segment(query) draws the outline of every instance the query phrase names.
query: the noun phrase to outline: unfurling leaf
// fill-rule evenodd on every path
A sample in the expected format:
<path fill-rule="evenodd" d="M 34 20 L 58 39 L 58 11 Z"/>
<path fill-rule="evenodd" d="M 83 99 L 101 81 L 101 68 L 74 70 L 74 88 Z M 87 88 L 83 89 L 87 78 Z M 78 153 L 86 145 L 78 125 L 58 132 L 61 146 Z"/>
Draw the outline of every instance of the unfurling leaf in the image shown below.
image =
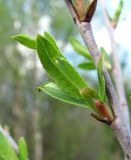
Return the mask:
<path fill-rule="evenodd" d="M 103 103 L 105 99 L 105 80 L 103 74 L 104 60 L 104 56 L 105 55 L 101 54 L 98 64 L 97 69 L 99 84 L 99 93 L 100 99 Z"/>
<path fill-rule="evenodd" d="M 12 36 L 12 40 L 13 39 L 17 41 L 23 45 L 27 47 L 32 49 L 36 49 L 36 43 L 35 39 L 34 39 L 29 36 L 22 34 L 18 35 Z"/>

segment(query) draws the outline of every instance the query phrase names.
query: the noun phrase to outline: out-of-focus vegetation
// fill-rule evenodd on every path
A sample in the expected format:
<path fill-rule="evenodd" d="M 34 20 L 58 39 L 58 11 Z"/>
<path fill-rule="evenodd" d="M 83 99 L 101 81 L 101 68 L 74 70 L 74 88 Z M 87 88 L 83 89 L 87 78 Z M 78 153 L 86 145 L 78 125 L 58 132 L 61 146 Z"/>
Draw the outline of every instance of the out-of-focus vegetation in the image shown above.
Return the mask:
<path fill-rule="evenodd" d="M 70 37 L 78 34 L 76 29 L 65 5 L 63 0 L 54 1 L 52 0 L 10 0 L 0 0 L 0 78 L 0 123 L 9 126 L 11 134 L 17 142 L 20 136 L 24 136 L 28 144 L 29 156 L 31 160 L 86 160 L 111 160 L 109 159 L 117 160 L 121 160 L 121 151 L 117 143 L 110 130 L 105 126 L 97 122 L 91 117 L 89 112 L 85 109 L 81 109 L 75 106 L 66 104 L 53 99 L 47 96 L 46 94 L 38 92 L 37 88 L 42 82 L 47 80 L 48 76 L 43 71 L 37 60 L 39 58 L 34 54 L 29 53 L 33 51 L 28 49 L 28 50 L 11 40 L 11 36 L 15 34 L 22 33 L 32 34 L 34 36 L 36 32 L 48 30 L 57 38 L 63 51 L 67 51 L 66 46 Z M 95 80 L 93 84 L 92 79 L 86 72 L 82 72 L 83 76 L 88 79 L 93 86 L 96 87 Z M 128 80 L 126 77 L 126 92 L 129 98 L 130 88 Z M 100 16 L 99 10 L 96 16 L 96 18 Z M 48 27 L 47 22 L 51 23 Z M 73 59 L 71 63 L 75 63 Z M 77 54 L 75 58 L 76 61 Z"/>

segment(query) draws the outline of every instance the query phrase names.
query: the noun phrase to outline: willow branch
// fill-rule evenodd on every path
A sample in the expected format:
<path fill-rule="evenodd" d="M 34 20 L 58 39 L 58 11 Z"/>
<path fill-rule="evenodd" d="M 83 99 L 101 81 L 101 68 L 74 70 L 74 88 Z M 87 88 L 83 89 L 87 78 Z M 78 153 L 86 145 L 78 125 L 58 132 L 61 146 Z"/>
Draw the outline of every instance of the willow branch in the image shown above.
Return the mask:
<path fill-rule="evenodd" d="M 77 17 L 76 13 L 74 11 L 72 3 L 70 3 L 70 0 L 65 0 L 66 3 L 73 17 L 73 20 L 75 17 L 75 22 L 77 26 L 78 27 L 80 32 L 87 47 L 88 48 L 91 55 L 93 59 L 96 66 L 97 66 L 98 61 L 100 56 L 100 52 L 99 51 L 93 35 L 92 30 L 91 24 L 87 22 L 80 22 Z M 103 73 L 105 78 L 106 84 L 106 86 L 107 94 L 112 105 L 112 107 L 116 116 L 116 117 L 120 117 L 121 112 L 122 112 L 120 107 L 120 103 L 119 102 L 114 88 L 108 73 L 105 67 L 103 71 Z"/>
<path fill-rule="evenodd" d="M 122 148 L 125 155 L 126 159 L 131 160 L 131 139 L 129 130 L 124 118 L 121 105 L 120 104 L 118 98 L 111 80 L 106 68 L 104 66 L 103 73 L 106 84 L 106 90 L 107 96 L 110 102 L 116 118 L 112 124 L 110 126 L 112 129 L 114 134 L 118 140 L 121 145 Z M 91 26 L 92 25 L 88 22 L 80 22 L 75 12 L 72 4 L 70 0 L 65 0 L 66 3 L 73 17 L 73 20 L 75 17 L 75 22 L 77 26 L 78 27 L 82 37 L 93 59 L 96 66 L 97 66 L 99 57 L 100 57 L 100 53 L 98 49 L 97 45 L 94 38 Z"/>
<path fill-rule="evenodd" d="M 103 13 L 103 15 L 105 22 L 108 33 L 110 38 L 111 46 L 111 53 L 112 51 L 111 55 L 113 62 L 113 71 L 112 69 L 113 77 L 116 89 L 119 99 L 120 103 L 120 107 L 122 108 L 123 113 L 126 123 L 127 125 L 128 123 L 129 132 L 130 130 L 130 123 L 129 112 L 126 98 L 125 93 L 124 85 L 122 76 L 122 72 L 119 58 L 117 53 L 116 40 L 115 42 L 114 32 L 115 30 L 112 25 L 108 17 L 105 7 L 104 1 L 102 0 L 101 0 L 101 4 Z"/>

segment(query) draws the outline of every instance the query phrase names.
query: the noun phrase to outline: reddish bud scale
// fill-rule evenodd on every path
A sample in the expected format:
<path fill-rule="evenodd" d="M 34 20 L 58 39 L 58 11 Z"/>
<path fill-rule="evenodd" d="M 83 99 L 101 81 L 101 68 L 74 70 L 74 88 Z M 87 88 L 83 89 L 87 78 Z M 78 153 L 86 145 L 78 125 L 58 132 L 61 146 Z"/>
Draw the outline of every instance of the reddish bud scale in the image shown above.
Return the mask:
<path fill-rule="evenodd" d="M 108 106 L 106 106 L 102 103 L 100 101 L 96 101 L 95 104 L 97 110 L 101 117 L 102 116 L 104 118 L 108 118 L 106 119 L 110 122 L 114 121 L 112 120 L 114 119 L 112 114 L 107 107 Z"/>
<path fill-rule="evenodd" d="M 84 19 L 86 14 L 84 2 L 83 0 L 76 0 L 75 5 L 75 7 L 81 20 L 83 20 Z"/>
<path fill-rule="evenodd" d="M 83 21 L 90 22 L 91 21 L 93 16 L 96 9 L 97 3 L 98 0 L 92 0 L 92 2 L 90 2 L 90 4 L 87 9 L 87 14 L 86 12 L 85 20 Z"/>

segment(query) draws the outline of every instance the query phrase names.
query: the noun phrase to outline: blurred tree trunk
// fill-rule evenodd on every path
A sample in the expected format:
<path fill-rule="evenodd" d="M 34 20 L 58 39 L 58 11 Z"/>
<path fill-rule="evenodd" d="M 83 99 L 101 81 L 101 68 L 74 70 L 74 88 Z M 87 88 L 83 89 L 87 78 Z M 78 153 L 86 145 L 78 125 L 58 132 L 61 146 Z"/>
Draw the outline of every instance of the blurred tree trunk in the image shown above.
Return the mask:
<path fill-rule="evenodd" d="M 17 139 L 18 139 L 22 136 L 24 136 L 24 128 L 22 127 L 23 123 L 23 112 L 21 108 L 22 107 L 21 104 L 21 94 L 20 81 L 18 80 L 16 80 L 15 85 L 15 90 L 14 101 L 14 105 L 12 109 L 13 109 L 13 114 L 15 118 L 14 127 L 14 134 L 16 138 Z"/>
<path fill-rule="evenodd" d="M 39 105 L 38 107 L 36 100 L 36 96 L 34 92 L 33 94 L 32 110 L 32 118 L 31 116 L 32 120 L 33 134 L 33 135 L 35 143 L 34 144 L 34 160 L 42 160 L 44 159 L 43 154 L 43 139 L 40 127 L 39 118 L 40 118 L 39 114 L 40 116 L 40 110 Z M 34 66 L 32 75 L 33 91 L 36 91 L 36 89 L 37 83 L 36 85 L 37 77 L 37 69 L 36 58 L 34 54 L 33 56 L 33 60 Z"/>
<path fill-rule="evenodd" d="M 33 122 L 34 136 L 35 143 L 34 150 L 35 151 L 34 154 L 34 160 L 43 160 L 44 159 L 43 156 L 43 139 L 39 124 L 38 121 L 39 123 L 39 107 L 38 109 L 36 105 L 36 107 L 34 106 L 32 113 L 32 117 L 33 121 L 31 122 Z"/>

